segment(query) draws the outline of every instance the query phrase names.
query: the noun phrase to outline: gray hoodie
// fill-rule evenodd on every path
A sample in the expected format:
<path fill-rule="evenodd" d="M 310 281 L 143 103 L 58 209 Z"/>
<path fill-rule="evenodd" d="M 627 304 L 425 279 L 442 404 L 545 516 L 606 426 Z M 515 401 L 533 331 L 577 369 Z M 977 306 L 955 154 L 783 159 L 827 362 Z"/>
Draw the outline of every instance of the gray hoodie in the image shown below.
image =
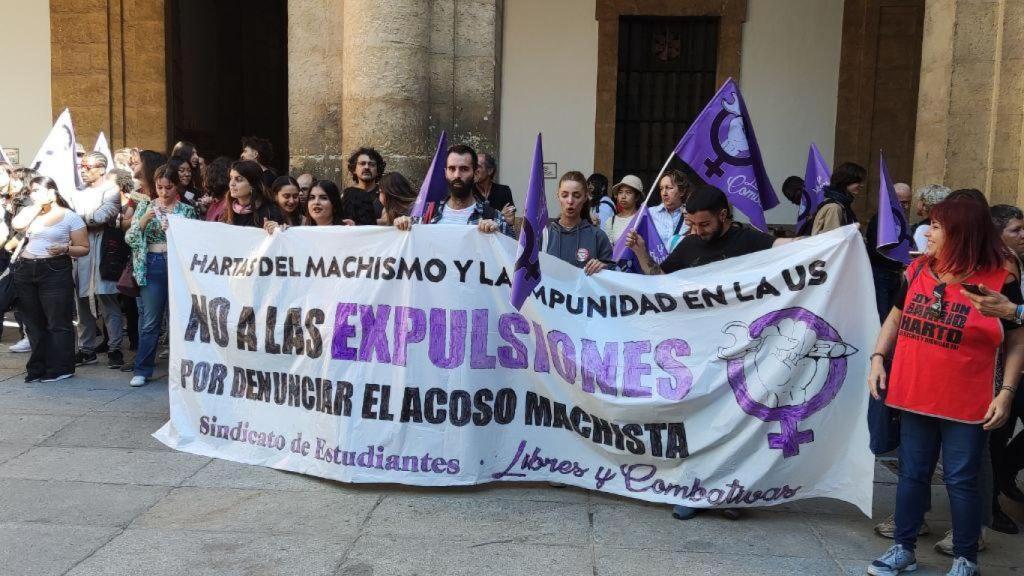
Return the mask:
<path fill-rule="evenodd" d="M 606 263 L 612 263 L 612 246 L 605 232 L 594 226 L 586 219 L 582 220 L 578 225 L 570 229 L 565 228 L 555 219 L 551 219 L 548 224 L 545 235 L 544 244 L 545 252 L 581 269 L 590 260 L 595 258 Z"/>

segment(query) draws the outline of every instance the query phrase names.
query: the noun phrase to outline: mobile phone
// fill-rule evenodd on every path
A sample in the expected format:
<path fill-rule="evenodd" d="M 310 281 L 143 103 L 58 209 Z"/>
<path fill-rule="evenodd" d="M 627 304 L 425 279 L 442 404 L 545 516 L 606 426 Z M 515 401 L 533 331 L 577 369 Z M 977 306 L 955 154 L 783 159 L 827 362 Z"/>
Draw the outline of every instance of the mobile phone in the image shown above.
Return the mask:
<path fill-rule="evenodd" d="M 978 284 L 963 282 L 961 285 L 965 291 L 975 295 L 982 296 L 985 294 L 981 289 Z"/>

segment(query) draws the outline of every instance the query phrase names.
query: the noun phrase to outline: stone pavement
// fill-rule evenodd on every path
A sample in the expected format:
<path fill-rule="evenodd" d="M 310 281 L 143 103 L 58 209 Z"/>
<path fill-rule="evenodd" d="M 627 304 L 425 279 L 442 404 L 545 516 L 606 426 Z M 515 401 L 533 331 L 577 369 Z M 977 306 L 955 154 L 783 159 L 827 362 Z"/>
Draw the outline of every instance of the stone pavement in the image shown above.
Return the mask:
<path fill-rule="evenodd" d="M 868 561 L 889 545 L 871 531 L 873 523 L 851 506 L 831 500 L 811 500 L 748 512 L 741 521 L 730 521 L 712 512 L 685 523 L 672 519 L 667 507 L 575 489 L 533 484 L 501 484 L 465 489 L 426 489 L 387 485 L 351 485 L 171 451 L 149 436 L 167 417 L 166 380 L 135 390 L 127 386 L 128 375 L 98 365 L 80 369 L 75 379 L 53 384 L 23 384 L 25 356 L 7 353 L 13 330 L 9 330 L 0 354 L 0 575 L 221 575 L 528 575 L 533 576 L 823 574 L 863 574 Z M 981 559 L 986 575 L 1020 574 L 1024 569 L 1024 536 L 993 535 Z M 944 574 L 950 562 L 930 549 L 949 526 L 946 494 L 936 485 L 929 520 L 934 533 L 922 539 L 919 574 Z M 877 466 L 875 518 L 883 518 L 892 508 L 896 478 L 885 467 Z M 1024 522 L 1024 508 L 1018 505 L 1008 511 Z"/>

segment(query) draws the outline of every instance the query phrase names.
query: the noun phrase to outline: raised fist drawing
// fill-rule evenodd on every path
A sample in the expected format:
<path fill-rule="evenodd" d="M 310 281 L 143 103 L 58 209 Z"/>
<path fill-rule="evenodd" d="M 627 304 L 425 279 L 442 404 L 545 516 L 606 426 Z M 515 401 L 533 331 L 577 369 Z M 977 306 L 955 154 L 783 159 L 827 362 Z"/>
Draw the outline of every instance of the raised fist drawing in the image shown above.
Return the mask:
<path fill-rule="evenodd" d="M 719 357 L 727 360 L 743 358 L 747 376 L 748 394 L 753 400 L 769 408 L 803 404 L 821 390 L 827 378 L 829 367 L 829 359 L 849 355 L 853 350 L 842 342 L 818 341 L 815 332 L 803 321 L 787 318 L 774 325 L 766 327 L 758 338 L 750 339 L 747 325 L 740 322 L 729 323 L 722 331 L 735 339 L 734 345 L 719 349 Z M 748 364 L 753 359 L 753 370 Z"/>

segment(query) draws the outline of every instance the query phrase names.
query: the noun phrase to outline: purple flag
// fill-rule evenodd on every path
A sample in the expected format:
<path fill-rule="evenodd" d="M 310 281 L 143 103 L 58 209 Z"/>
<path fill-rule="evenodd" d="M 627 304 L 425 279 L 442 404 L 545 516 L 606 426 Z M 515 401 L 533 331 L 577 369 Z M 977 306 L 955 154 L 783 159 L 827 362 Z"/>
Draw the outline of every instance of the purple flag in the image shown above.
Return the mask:
<path fill-rule="evenodd" d="M 729 78 L 695 120 L 674 150 L 675 155 L 690 166 L 707 184 L 717 187 L 724 191 L 732 204 L 749 218 L 752 225 L 763 231 L 768 231 L 763 212 L 779 204 L 777 197 L 765 170 L 750 118 L 742 96 L 734 81 Z"/>
<path fill-rule="evenodd" d="M 907 264 L 911 261 L 910 253 L 913 239 L 902 207 L 899 202 L 883 156 L 880 151 L 880 178 L 878 212 L 877 241 L 876 246 L 880 254 L 892 260 Z"/>
<path fill-rule="evenodd" d="M 613 248 L 612 259 L 618 262 L 624 259 L 629 260 L 631 270 L 637 272 L 641 270 L 635 254 L 625 245 L 629 231 L 634 230 L 644 239 L 650 257 L 660 265 L 667 258 L 668 252 L 661 239 L 645 205 L 643 205 L 630 222 L 625 231 L 618 238 Z"/>
<path fill-rule="evenodd" d="M 804 179 L 804 189 L 800 204 L 797 222 L 797 231 L 802 230 L 809 219 L 813 217 L 818 207 L 823 200 L 823 190 L 830 182 L 831 175 L 828 167 L 816 145 L 812 142 L 809 149 Z"/>
<path fill-rule="evenodd" d="M 442 200 L 448 195 L 447 181 L 445 176 L 446 166 L 447 138 L 446 132 L 442 131 L 435 154 L 420 189 L 419 193 L 410 213 L 410 217 L 422 219 L 429 204 Z"/>
<path fill-rule="evenodd" d="M 535 145 L 533 160 L 526 200 L 525 214 L 519 237 L 519 246 L 513 272 L 510 302 L 518 310 L 540 282 L 541 276 L 539 254 L 543 232 L 549 220 L 544 184 L 542 139 L 541 134 L 538 134 Z"/>

